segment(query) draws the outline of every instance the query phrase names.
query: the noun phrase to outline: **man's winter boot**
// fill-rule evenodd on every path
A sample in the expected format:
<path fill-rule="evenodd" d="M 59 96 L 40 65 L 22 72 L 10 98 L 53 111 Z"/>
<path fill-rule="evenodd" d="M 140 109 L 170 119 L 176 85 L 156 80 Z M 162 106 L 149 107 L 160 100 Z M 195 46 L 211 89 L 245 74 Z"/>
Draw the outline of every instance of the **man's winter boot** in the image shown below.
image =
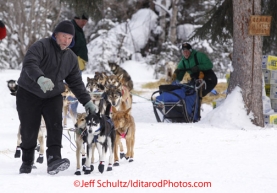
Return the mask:
<path fill-rule="evenodd" d="M 62 159 L 60 157 L 56 157 L 56 158 L 52 156 L 49 156 L 48 161 L 48 166 L 47 171 L 50 175 L 54 175 L 58 173 L 59 171 L 63 171 L 67 169 L 70 165 L 70 161 L 66 158 Z"/>
<path fill-rule="evenodd" d="M 21 174 L 26 173 L 26 174 L 31 173 L 33 167 L 34 159 L 34 150 L 22 150 L 22 160 L 23 162 L 19 170 L 20 175 Z"/>
<path fill-rule="evenodd" d="M 24 162 L 23 162 L 19 170 L 19 173 L 22 174 L 27 173 L 25 174 L 31 173 L 32 169 L 32 164 Z"/>

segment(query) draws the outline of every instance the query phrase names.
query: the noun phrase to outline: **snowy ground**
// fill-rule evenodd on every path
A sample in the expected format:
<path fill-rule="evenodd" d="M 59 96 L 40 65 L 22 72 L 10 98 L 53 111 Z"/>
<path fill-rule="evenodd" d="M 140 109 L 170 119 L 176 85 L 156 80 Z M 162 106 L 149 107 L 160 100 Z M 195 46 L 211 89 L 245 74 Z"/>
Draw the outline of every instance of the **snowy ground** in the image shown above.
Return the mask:
<path fill-rule="evenodd" d="M 54 176 L 47 175 L 46 161 L 42 164 L 36 164 L 37 168 L 33 170 L 31 174 L 19 174 L 19 168 L 21 164 L 21 159 L 15 159 L 14 154 L 16 146 L 16 136 L 19 124 L 14 97 L 10 95 L 5 82 L 10 79 L 17 79 L 20 71 L 6 70 L 0 72 L 0 91 L 2 95 L 2 101 L 0 105 L 0 120 L 1 124 L 0 135 L 0 182 L 1 192 L 17 192 L 24 193 L 36 191 L 41 193 L 46 192 L 128 192 L 204 192 L 232 193 L 236 192 L 251 193 L 272 193 L 277 191 L 277 128 L 259 128 L 252 125 L 244 109 L 239 89 L 237 89 L 227 98 L 223 104 L 214 110 L 209 105 L 204 105 L 203 119 L 198 123 L 185 124 L 157 123 L 152 108 L 152 104 L 148 99 L 153 91 L 150 91 L 142 97 L 135 96 L 132 111 L 136 124 L 135 160 L 132 164 L 125 160 L 121 160 L 119 167 L 114 167 L 113 171 L 101 173 L 95 171 L 89 175 L 75 176 L 76 163 L 75 152 L 67 138 L 63 138 L 62 156 L 70 159 L 71 164 L 69 169 Z M 147 82 L 149 79 L 139 76 L 130 69 L 128 69 L 133 78 L 137 89 L 143 81 Z M 84 81 L 91 75 L 83 74 Z M 84 110 L 80 104 L 78 111 Z M 68 136 L 67 130 L 63 133 Z M 144 73 L 149 76 L 149 71 Z"/>

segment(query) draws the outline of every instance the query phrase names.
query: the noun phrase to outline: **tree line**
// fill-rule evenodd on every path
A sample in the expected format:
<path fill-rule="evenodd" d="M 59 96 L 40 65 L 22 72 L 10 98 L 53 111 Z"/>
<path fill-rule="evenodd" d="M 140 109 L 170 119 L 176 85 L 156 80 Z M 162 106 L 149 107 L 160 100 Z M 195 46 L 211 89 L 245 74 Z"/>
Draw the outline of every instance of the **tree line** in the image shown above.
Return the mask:
<path fill-rule="evenodd" d="M 0 64 L 2 68 L 16 69 L 21 67 L 22 60 L 29 46 L 39 39 L 45 37 L 50 36 L 55 25 L 60 21 L 64 19 L 71 19 L 76 15 L 84 13 L 88 14 L 90 18 L 90 25 L 86 27 L 85 31 L 88 43 L 97 37 L 97 32 L 103 29 L 109 30 L 113 26 L 109 26 L 109 21 L 102 25 L 97 25 L 104 20 L 110 20 L 115 23 L 119 23 L 126 22 L 136 12 L 140 9 L 147 8 L 152 10 L 157 14 L 158 18 L 157 26 L 161 29 L 159 33 L 153 33 L 144 48 L 140 50 L 142 56 L 151 55 L 150 65 L 158 65 L 157 70 L 163 70 L 164 60 L 178 61 L 181 56 L 179 49 L 173 49 L 172 44 L 178 48 L 183 41 L 190 41 L 187 36 L 184 40 L 181 33 L 178 35 L 177 27 L 186 24 L 190 24 L 200 26 L 204 24 L 206 20 L 204 15 L 215 6 L 212 0 L 154 0 L 150 1 L 142 0 L 135 1 L 125 0 L 117 1 L 119 0 L 62 0 L 58 1 L 52 0 L 9 0 L 8 2 L 0 1 L 0 17 L 6 24 L 8 35 L 6 39 L 1 42 Z M 224 60 L 218 53 L 223 49 L 227 52 L 229 52 L 228 48 L 219 48 L 215 45 L 211 45 L 215 51 L 211 56 L 217 64 L 221 63 L 221 65 L 215 65 L 220 69 L 222 64 L 226 65 L 226 57 Z M 193 42 L 195 48 L 206 52 L 205 48 L 201 44 L 201 39 Z"/>

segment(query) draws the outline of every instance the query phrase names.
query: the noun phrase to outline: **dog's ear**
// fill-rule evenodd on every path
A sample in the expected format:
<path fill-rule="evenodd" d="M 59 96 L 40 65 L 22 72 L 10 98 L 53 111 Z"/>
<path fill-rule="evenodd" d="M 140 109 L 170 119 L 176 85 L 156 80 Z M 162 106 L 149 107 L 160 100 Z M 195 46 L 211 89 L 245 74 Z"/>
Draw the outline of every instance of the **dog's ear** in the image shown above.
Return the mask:
<path fill-rule="evenodd" d="M 76 115 L 77 119 L 79 119 L 82 114 L 81 113 L 77 113 L 77 117 Z"/>
<path fill-rule="evenodd" d="M 131 110 L 131 108 L 128 108 L 126 111 L 126 112 L 128 115 Z"/>
<path fill-rule="evenodd" d="M 117 76 L 119 81 L 122 82 L 123 78 L 123 74 L 122 74 L 118 76 Z"/>
<path fill-rule="evenodd" d="M 114 88 L 121 90 L 121 82 Z"/>
<path fill-rule="evenodd" d="M 102 75 L 103 78 L 107 78 L 109 76 L 105 75 L 107 74 L 103 72 Z"/>
<path fill-rule="evenodd" d="M 97 113 L 93 113 L 92 116 L 93 119 L 96 124 L 100 123 L 100 117 Z"/>

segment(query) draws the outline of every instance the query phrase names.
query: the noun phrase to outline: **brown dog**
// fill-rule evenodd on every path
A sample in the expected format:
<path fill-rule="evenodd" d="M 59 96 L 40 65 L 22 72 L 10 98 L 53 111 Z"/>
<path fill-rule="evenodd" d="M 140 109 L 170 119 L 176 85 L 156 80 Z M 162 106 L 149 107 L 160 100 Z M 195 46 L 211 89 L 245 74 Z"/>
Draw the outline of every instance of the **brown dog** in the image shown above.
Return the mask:
<path fill-rule="evenodd" d="M 127 151 L 125 158 L 128 160 L 129 158 L 129 162 L 132 162 L 134 157 L 134 153 L 135 133 L 135 124 L 134 119 L 132 115 L 128 112 L 132 109 L 130 108 L 126 109 L 128 110 L 118 110 L 114 107 L 112 105 L 112 118 L 116 132 L 115 144 L 114 153 L 114 166 L 119 166 L 119 157 L 118 146 L 120 146 L 121 141 L 121 137 L 124 137 L 126 141 Z"/>
<path fill-rule="evenodd" d="M 96 144 L 97 143 L 92 143 L 96 129 L 100 128 L 95 126 L 91 127 L 88 128 L 86 119 L 88 114 L 84 113 L 77 113 L 77 117 L 76 122 L 74 126 L 75 127 L 76 139 L 75 137 L 76 145 L 76 158 L 77 162 L 76 167 L 77 165 L 77 171 L 73 174 L 77 175 L 81 175 L 81 164 L 80 159 L 82 154 L 82 160 L 83 170 L 84 172 L 85 170 L 85 174 L 89 174 L 94 168 L 93 164 L 94 162 L 94 152 L 96 147 L 97 147 L 99 153 L 99 146 L 96 146 Z M 84 162 L 83 158 L 85 155 L 85 149 L 83 145 L 84 142 L 87 143 L 87 148 L 88 146 L 91 148 L 87 149 L 87 152 L 86 161 Z M 87 142 L 90 141 L 89 143 Z"/>
<path fill-rule="evenodd" d="M 65 86 L 65 91 L 61 94 L 63 97 L 63 113 L 64 117 L 63 118 L 63 126 L 66 127 L 67 127 L 67 114 L 69 113 L 70 118 L 71 118 L 73 123 L 77 122 L 76 121 L 76 118 L 77 114 L 73 112 L 71 108 L 69 108 L 70 105 L 74 103 L 78 103 L 77 99 L 75 100 L 68 100 L 69 95 L 70 96 L 75 98 L 75 96 L 71 91 L 67 84 L 63 85 Z"/>
<path fill-rule="evenodd" d="M 113 73 L 114 74 L 118 76 L 121 76 L 122 74 L 122 81 L 121 79 L 122 85 L 127 87 L 129 91 L 133 90 L 133 82 L 130 75 L 129 75 L 127 71 L 114 62 L 108 62 L 108 64 L 110 68 Z"/>
<path fill-rule="evenodd" d="M 113 106 L 115 106 L 114 102 L 111 101 L 121 98 L 119 99 L 127 103 L 129 108 L 131 108 L 132 104 L 132 96 L 130 93 L 129 89 L 125 86 L 124 86 L 122 81 L 123 77 L 123 75 L 118 76 L 116 75 L 109 75 L 111 76 L 106 76 L 106 81 L 105 90 L 107 94 L 107 96 Z M 118 96 L 120 93 L 120 97 Z M 118 107 L 117 110 L 119 110 Z M 117 98 L 114 98 L 115 97 Z"/>
<path fill-rule="evenodd" d="M 97 84 L 104 86 L 105 86 L 106 82 L 106 76 L 107 76 L 105 72 L 95 72 L 95 74 L 94 78 L 97 82 Z"/>

